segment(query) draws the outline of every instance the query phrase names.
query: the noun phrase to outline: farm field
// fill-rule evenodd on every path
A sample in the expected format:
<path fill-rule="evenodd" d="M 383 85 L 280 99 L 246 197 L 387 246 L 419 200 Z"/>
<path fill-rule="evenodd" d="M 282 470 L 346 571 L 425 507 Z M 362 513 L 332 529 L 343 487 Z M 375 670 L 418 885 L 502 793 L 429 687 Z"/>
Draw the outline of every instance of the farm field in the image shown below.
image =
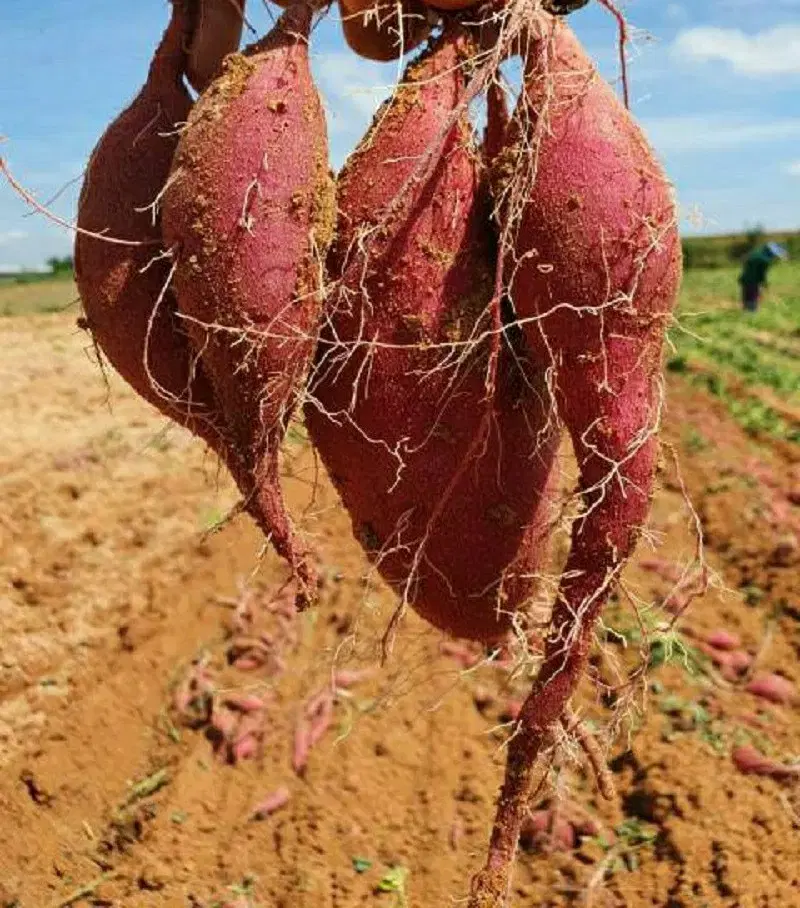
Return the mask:
<path fill-rule="evenodd" d="M 448 642 L 409 613 L 384 664 L 380 666 L 380 642 L 396 600 L 370 570 L 299 425 L 287 440 L 284 463 L 288 501 L 314 544 L 322 578 L 320 605 L 295 619 L 288 617 L 284 570 L 245 517 L 225 518 L 237 500 L 231 483 L 199 442 L 167 424 L 112 375 L 101 372 L 77 319 L 74 287 L 67 281 L 1 288 L 0 446 L 0 908 L 53 908 L 71 905 L 196 908 L 439 908 L 458 905 L 483 858 L 503 763 L 503 729 L 511 703 L 525 693 L 525 671 Z M 668 360 L 663 466 L 648 532 L 605 619 L 593 675 L 606 694 L 585 688 L 580 707 L 599 727 L 614 721 L 620 730 L 608 753 L 617 793 L 604 802 L 579 759 L 561 769 L 557 813 L 571 823 L 574 846 L 559 852 L 531 834 L 520 849 L 510 905 L 550 908 L 782 908 L 800 902 L 800 704 L 800 266 L 775 267 L 762 311 L 751 317 L 739 311 L 735 270 L 689 271 Z M 304 708 L 340 669 L 364 672 L 339 682 L 331 728 L 312 750 L 302 774 L 292 771 L 293 737 Z M 782 780 L 741 773 L 733 757 L 748 745 L 790 767 Z M 253 744 L 233 753 L 208 707 L 226 700 Z M 709 588 L 692 600 L 683 579 L 698 563 L 697 525 L 702 526 Z M 642 653 L 649 664 L 648 682 L 614 694 L 610 688 Z M 738 637 L 739 669 L 706 639 L 722 629 Z M 756 693 L 771 673 L 784 678 L 782 704 Z M 290 800 L 269 816 L 257 812 L 265 797 L 285 787 Z M 278 657 L 263 645 L 263 632 L 282 644 Z"/>
<path fill-rule="evenodd" d="M 764 303 L 757 313 L 745 317 L 736 300 L 738 268 L 687 271 L 680 317 L 682 331 L 674 335 L 675 348 L 667 365 L 674 372 L 684 372 L 691 380 L 722 400 L 735 419 L 748 431 L 767 434 L 793 442 L 800 442 L 800 278 L 800 266 L 793 265 L 774 270 Z M 728 293 L 719 294 L 723 286 Z"/>

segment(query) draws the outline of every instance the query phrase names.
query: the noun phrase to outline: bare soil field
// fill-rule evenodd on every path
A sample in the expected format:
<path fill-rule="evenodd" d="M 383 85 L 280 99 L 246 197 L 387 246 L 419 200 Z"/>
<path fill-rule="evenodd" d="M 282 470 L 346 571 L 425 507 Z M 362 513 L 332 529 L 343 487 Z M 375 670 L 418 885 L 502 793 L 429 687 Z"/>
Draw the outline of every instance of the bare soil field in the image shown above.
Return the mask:
<path fill-rule="evenodd" d="M 370 569 L 299 426 L 287 442 L 284 467 L 288 500 L 315 545 L 322 580 L 319 605 L 292 618 L 284 568 L 245 517 L 224 518 L 237 499 L 231 483 L 200 443 L 161 419 L 111 374 L 103 378 L 73 311 L 0 318 L 0 630 L 0 907 L 35 908 L 75 905 L 288 908 L 437 908 L 459 904 L 483 858 L 501 774 L 509 711 L 526 689 L 525 668 L 455 646 L 408 613 L 383 666 L 379 644 L 396 602 Z M 598 908 L 786 908 L 800 904 L 800 686 L 800 445 L 744 430 L 720 398 L 673 372 L 668 389 L 663 470 L 649 528 L 603 627 L 582 710 L 600 725 L 614 715 L 624 720 L 608 754 L 617 794 L 605 802 L 578 758 L 558 772 L 557 798 L 546 806 L 572 830 L 561 851 L 547 836 L 527 835 L 519 854 L 511 903 L 515 908 L 583 905 Z M 696 528 L 683 485 L 704 533 L 710 588 L 672 622 L 681 595 L 680 569 L 695 558 Z M 649 638 L 649 686 L 625 701 L 613 694 L 614 678 Z M 733 756 L 747 744 L 790 767 L 782 780 L 742 773 Z M 720 628 L 736 636 L 737 667 L 707 641 Z M 784 679 L 783 703 L 764 699 L 758 680 L 775 672 Z M 314 726 L 321 733 L 301 767 L 297 730 Z M 276 791 L 286 803 L 272 813 L 262 802 Z M 315 719 L 332 708 L 328 731 Z"/>

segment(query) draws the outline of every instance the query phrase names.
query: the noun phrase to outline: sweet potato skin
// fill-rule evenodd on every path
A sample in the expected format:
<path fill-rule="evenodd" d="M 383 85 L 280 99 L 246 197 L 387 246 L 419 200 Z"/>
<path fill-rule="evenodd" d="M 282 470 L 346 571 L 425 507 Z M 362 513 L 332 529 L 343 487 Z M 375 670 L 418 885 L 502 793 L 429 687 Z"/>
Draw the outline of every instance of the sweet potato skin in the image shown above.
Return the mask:
<path fill-rule="evenodd" d="M 213 392 L 192 351 L 183 325 L 177 317 L 175 300 L 169 285 L 170 262 L 160 256 L 162 244 L 160 220 L 155 203 L 166 181 L 177 142 L 176 126 L 187 119 L 192 102 L 181 82 L 187 26 L 182 5 L 174 5 L 171 20 L 153 59 L 146 83 L 130 106 L 108 127 L 92 154 L 78 204 L 78 229 L 75 244 L 75 273 L 87 327 L 99 349 L 135 391 L 167 416 L 195 432 L 221 453 L 220 425 Z M 111 242 L 82 231 L 105 235 L 125 243 Z"/>
<path fill-rule="evenodd" d="M 243 54 L 228 56 L 223 72 L 195 105 L 176 152 L 170 183 L 164 194 L 164 234 L 177 262 L 174 284 L 181 312 L 191 320 L 190 332 L 220 404 L 238 461 L 230 465 L 249 510 L 276 548 L 294 567 L 306 597 L 312 594 L 313 577 L 304 549 L 295 535 L 282 499 L 278 471 L 279 449 L 312 355 L 321 307 L 319 259 L 328 242 L 332 217 L 332 186 L 327 167 L 327 140 L 322 105 L 310 75 L 307 40 L 313 12 L 303 3 L 286 11 L 268 36 Z"/>
<path fill-rule="evenodd" d="M 542 551 L 544 494 L 553 458 L 547 438 L 536 450 L 542 410 L 535 376 L 527 386 L 500 342 L 499 301 L 493 298 L 495 277 L 488 211 L 484 204 L 477 150 L 464 120 L 451 130 L 428 178 L 416 179 L 397 204 L 397 195 L 421 163 L 464 94 L 458 31 L 452 30 L 410 69 L 405 82 L 377 115 L 373 127 L 344 168 L 339 185 L 337 237 L 329 258 L 331 278 L 340 279 L 321 339 L 305 417 L 310 435 L 352 518 L 356 536 L 382 574 L 424 619 L 454 635 L 487 641 L 497 640 L 508 628 L 513 611 L 531 592 Z M 492 357 L 501 357 L 495 378 L 490 379 Z"/>

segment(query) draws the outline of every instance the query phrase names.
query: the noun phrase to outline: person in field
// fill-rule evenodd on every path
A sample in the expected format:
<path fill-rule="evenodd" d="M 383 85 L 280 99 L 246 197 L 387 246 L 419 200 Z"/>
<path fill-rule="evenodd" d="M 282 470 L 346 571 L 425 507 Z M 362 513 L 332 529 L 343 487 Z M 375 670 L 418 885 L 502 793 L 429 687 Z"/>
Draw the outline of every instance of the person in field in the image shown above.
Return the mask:
<path fill-rule="evenodd" d="M 770 242 L 752 250 L 745 258 L 739 280 L 741 291 L 743 308 L 747 311 L 753 312 L 757 311 L 763 288 L 767 286 L 767 274 L 769 269 L 776 261 L 788 258 L 788 252 L 776 242 Z"/>

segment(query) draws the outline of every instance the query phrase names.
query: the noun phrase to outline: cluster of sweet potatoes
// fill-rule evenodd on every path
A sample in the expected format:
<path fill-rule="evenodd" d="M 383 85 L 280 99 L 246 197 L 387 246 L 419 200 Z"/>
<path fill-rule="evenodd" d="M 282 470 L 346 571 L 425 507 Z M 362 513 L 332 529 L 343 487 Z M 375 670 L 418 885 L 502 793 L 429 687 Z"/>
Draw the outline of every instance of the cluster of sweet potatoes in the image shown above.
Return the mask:
<path fill-rule="evenodd" d="M 496 27 L 494 7 L 452 12 L 475 3 L 369 3 L 340 0 L 345 38 L 360 55 L 388 60 L 428 39 L 335 182 L 329 172 L 324 112 L 309 67 L 309 38 L 315 11 L 306 1 L 290 4 L 269 34 L 240 54 L 241 4 L 174 0 L 172 16 L 141 93 L 103 136 L 91 160 L 80 203 L 75 265 L 87 324 L 99 349 L 141 396 L 204 439 L 226 464 L 241 490 L 244 506 L 293 568 L 301 607 L 314 598 L 315 578 L 308 548 L 287 514 L 280 487 L 279 452 L 289 420 L 301 414 L 366 552 L 405 605 L 451 635 L 494 644 L 525 624 L 526 611 L 543 590 L 541 576 L 556 521 L 557 448 L 567 432 L 578 464 L 577 512 L 543 644 L 542 666 L 516 721 L 487 864 L 473 882 L 472 906 L 503 904 L 534 766 L 564 718 L 587 661 L 595 621 L 636 542 L 648 512 L 658 453 L 662 342 L 676 296 L 682 267 L 671 188 L 634 120 L 596 71 L 569 27 L 555 15 L 583 4 L 512 0 L 509 31 Z M 511 53 L 522 56 L 523 78 L 515 108 L 509 115 L 498 63 Z M 470 104 L 482 94 L 489 103 L 485 135 L 476 135 Z M 193 102 L 183 78 L 202 93 Z"/>

